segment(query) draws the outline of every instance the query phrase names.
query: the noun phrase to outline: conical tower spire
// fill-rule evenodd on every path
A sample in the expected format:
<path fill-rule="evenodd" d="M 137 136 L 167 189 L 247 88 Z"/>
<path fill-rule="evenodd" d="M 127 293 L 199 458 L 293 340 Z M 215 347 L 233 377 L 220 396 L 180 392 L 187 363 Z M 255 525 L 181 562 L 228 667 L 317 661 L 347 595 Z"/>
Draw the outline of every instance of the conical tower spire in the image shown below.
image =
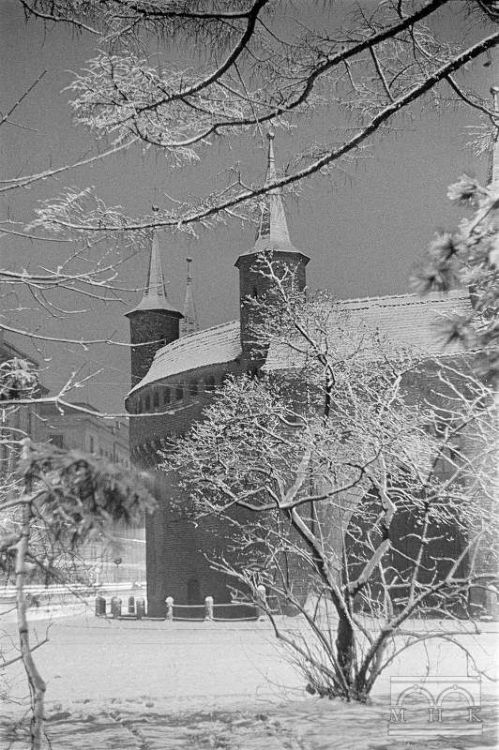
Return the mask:
<path fill-rule="evenodd" d="M 178 313 L 180 316 L 180 311 L 168 302 L 163 271 L 158 237 L 156 229 L 153 229 L 147 278 L 146 284 L 142 298 L 134 310 L 163 310 Z M 157 207 L 153 207 L 154 212 L 158 211 Z"/>
<path fill-rule="evenodd" d="M 186 286 L 183 313 L 183 318 L 180 324 L 180 335 L 184 336 L 188 334 L 193 333 L 199 330 L 199 325 L 193 297 L 191 268 L 192 258 L 186 258 L 187 267 Z"/>
<path fill-rule="evenodd" d="M 265 204 L 262 210 L 259 229 L 257 233 L 257 240 L 269 240 L 278 244 L 291 245 L 282 195 L 282 190 L 279 188 L 275 188 L 265 195 Z M 274 144 L 275 133 L 270 129 L 267 135 L 268 141 L 268 151 L 266 181 L 265 184 L 267 186 L 276 180 L 277 176 L 275 163 Z"/>
<path fill-rule="evenodd" d="M 147 373 L 158 350 L 179 337 L 179 321 L 182 317 L 181 312 L 172 305 L 167 298 L 161 261 L 159 243 L 156 231 L 152 229 L 151 244 L 147 277 L 143 295 L 138 305 L 125 314 L 130 323 L 132 388 L 142 380 Z M 134 427 L 135 421 L 130 427 L 130 440 L 132 447 L 139 435 Z"/>
<path fill-rule="evenodd" d="M 252 247 L 238 257 L 235 264 L 239 271 L 241 346 L 242 350 L 241 359 L 243 369 L 250 372 L 256 372 L 265 359 L 261 343 L 255 341 L 255 325 L 264 309 L 253 304 L 255 300 L 264 300 L 273 286 L 273 281 L 270 275 L 263 272 L 258 259 L 267 258 L 273 262 L 273 270 L 280 278 L 302 292 L 306 286 L 306 268 L 309 258 L 291 243 L 281 189 L 272 187 L 264 197 L 263 207 L 255 243 Z M 266 182 L 267 187 L 276 182 L 276 170 L 274 150 L 274 132 L 269 130 Z"/>

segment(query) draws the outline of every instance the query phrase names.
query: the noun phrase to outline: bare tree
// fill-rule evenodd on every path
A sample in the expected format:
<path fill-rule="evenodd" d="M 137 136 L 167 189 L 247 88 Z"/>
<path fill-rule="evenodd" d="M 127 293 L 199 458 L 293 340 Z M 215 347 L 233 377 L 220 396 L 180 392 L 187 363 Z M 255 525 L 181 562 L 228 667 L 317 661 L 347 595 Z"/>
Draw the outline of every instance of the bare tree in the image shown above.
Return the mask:
<path fill-rule="evenodd" d="M 25 669 L 31 697 L 31 749 L 38 750 L 44 746 L 44 698 L 46 686 L 33 657 L 33 652 L 41 643 L 31 644 L 26 583 L 35 571 L 42 571 L 46 579 L 66 582 L 64 571 L 58 564 L 62 559 L 71 559 L 81 546 L 90 539 L 109 535 L 111 524 L 116 521 L 134 522 L 142 513 L 153 508 L 153 499 L 135 475 L 105 461 L 74 451 L 63 451 L 50 446 L 32 445 L 26 438 L 23 448 L 23 453 L 14 478 L 6 492 L 4 486 L 0 503 L 0 561 L 5 569 L 9 570 L 11 556 L 15 559 L 16 604 L 20 654 L 12 659 L 4 660 L 3 666 L 21 659 Z M 43 541 L 44 554 L 40 555 L 40 541 Z"/>
<path fill-rule="evenodd" d="M 232 576 L 238 595 L 259 605 L 271 619 L 277 636 L 290 648 L 303 671 L 312 692 L 364 702 L 380 674 L 403 650 L 437 633 L 413 626 L 416 618 L 467 618 L 478 591 L 491 583 L 494 576 L 494 536 L 497 530 L 497 413 L 491 390 L 477 379 L 465 359 L 424 360 L 409 351 L 396 351 L 383 341 L 373 342 L 373 332 L 356 330 L 341 313 L 341 306 L 323 297 L 305 301 L 271 260 L 262 269 L 276 280 L 271 317 L 259 316 L 255 329 L 267 332 L 262 346 L 287 346 L 287 368 L 260 377 L 229 380 L 206 411 L 203 419 L 164 459 L 165 470 L 180 470 L 199 522 L 206 514 L 219 519 L 233 533 L 225 545 L 226 552 L 212 564 Z M 301 613 L 304 628 L 291 632 L 276 614 L 281 605 Z M 262 601 L 261 586 L 265 587 L 267 599 Z"/>
<path fill-rule="evenodd" d="M 153 508 L 153 500 L 137 473 L 99 458 L 76 451 L 59 450 L 50 444 L 38 445 L 29 441 L 28 411 L 41 403 L 52 402 L 62 409 L 69 405 L 65 400 L 66 391 L 71 390 L 71 382 L 57 394 L 48 398 L 40 389 L 38 374 L 30 361 L 15 357 L 0 364 L 0 403 L 2 415 L 0 431 L 0 574 L 3 585 L 13 583 L 15 587 L 19 647 L 2 648 L 0 652 L 0 666 L 3 670 L 19 660 L 24 664 L 31 700 L 30 747 L 36 750 L 46 746 L 44 738 L 44 698 L 46 686 L 32 653 L 48 640 L 48 636 L 33 643 L 28 610 L 35 602 L 27 591 L 26 584 L 41 581 L 46 586 L 53 584 L 64 586 L 75 596 L 81 595 L 79 587 L 73 587 L 87 572 L 80 558 L 86 544 L 95 540 L 100 546 L 112 543 L 115 523 L 128 525 L 143 520 L 143 514 Z M 92 413 L 89 408 L 71 406 L 82 412 Z"/>
<path fill-rule="evenodd" d="M 455 4 L 447 0 L 407 0 L 328 7 L 321 3 L 307 3 L 306 8 L 276 0 L 247 0 L 236 5 L 220 0 L 209 2 L 159 2 L 111 0 L 71 4 L 50 0 L 20 0 L 28 18 L 72 25 L 81 34 L 89 33 L 99 42 L 99 52 L 74 79 L 70 87 L 75 121 L 99 137 L 110 137 L 114 147 L 132 143 L 155 149 L 176 166 L 204 158 L 208 147 L 222 136 L 239 137 L 271 121 L 277 126 L 295 125 L 314 111 L 332 112 L 344 131 L 344 136 L 331 135 L 322 143 L 314 143 L 289 166 L 286 175 L 267 184 L 253 184 L 236 165 L 229 180 L 214 192 L 188 199 L 164 197 L 167 205 L 154 215 L 135 217 L 105 205 L 92 190 L 69 191 L 40 209 L 35 225 L 62 236 L 116 235 L 155 226 L 193 231 L 194 226 L 232 217 L 247 218 L 260 197 L 271 189 L 297 186 L 301 181 L 359 154 L 370 141 L 392 127 L 401 113 L 417 103 L 446 104 L 448 100 L 475 108 L 487 121 L 493 116 L 488 104 L 465 84 L 460 71 L 498 44 L 499 36 L 496 4 L 485 0 L 469 0 L 461 5 L 462 25 L 452 40 L 445 34 L 446 18 L 455 17 Z M 151 57 L 150 42 L 161 42 L 159 61 Z"/>
<path fill-rule="evenodd" d="M 210 225 L 215 221 L 252 218 L 264 194 L 274 188 L 296 190 L 301 181 L 360 155 L 372 139 L 395 126 L 397 117 L 412 106 L 454 103 L 473 108 L 487 124 L 494 113 L 475 91 L 469 91 L 461 74 L 466 65 L 486 54 L 498 42 L 497 17 L 494 3 L 471 0 L 463 4 L 463 24 L 453 41 L 444 32 L 446 13 L 453 13 L 454 5 L 447 0 L 360 3 L 357 8 L 327 7 L 320 3 L 307 7 L 308 18 L 302 17 L 301 9 L 276 0 L 244 0 L 235 6 L 222 0 L 199 3 L 110 0 L 72 4 L 50 0 L 18 0 L 28 18 L 46 23 L 49 33 L 59 22 L 94 40 L 99 51 L 75 77 L 69 88 L 75 122 L 108 146 L 100 153 L 31 174 L 6 175 L 0 183 L 0 193 L 13 194 L 128 149 L 150 149 L 164 156 L 168 165 L 182 166 L 204 158 L 211 145 L 228 135 L 232 139 L 256 132 L 271 121 L 276 128 L 298 125 L 314 112 L 334 113 L 339 128 L 322 143 L 314 142 L 273 183 L 256 184 L 235 165 L 226 181 L 210 194 L 186 197 L 166 196 L 160 209 L 140 218 L 128 215 L 120 206 L 109 206 L 91 187 L 66 188 L 61 195 L 40 205 L 35 220 L 26 228 L 4 223 L 1 231 L 19 233 L 28 238 L 70 243 L 63 264 L 34 273 L 26 269 L 0 270 L 4 293 L 16 295 L 21 288 L 47 316 L 64 317 L 81 315 L 80 301 L 85 300 L 89 306 L 119 304 L 130 289 L 120 276 L 128 258 L 144 250 L 153 227 L 195 231 L 196 225 Z M 128 345 L 112 336 L 52 336 L 42 327 L 15 324 L 5 315 L 2 324 L 6 331 L 27 336 L 36 343 Z M 0 117 L 0 126 L 6 126 L 45 76 L 44 70 Z M 152 44 L 159 45 L 159 56 L 152 53 Z"/>

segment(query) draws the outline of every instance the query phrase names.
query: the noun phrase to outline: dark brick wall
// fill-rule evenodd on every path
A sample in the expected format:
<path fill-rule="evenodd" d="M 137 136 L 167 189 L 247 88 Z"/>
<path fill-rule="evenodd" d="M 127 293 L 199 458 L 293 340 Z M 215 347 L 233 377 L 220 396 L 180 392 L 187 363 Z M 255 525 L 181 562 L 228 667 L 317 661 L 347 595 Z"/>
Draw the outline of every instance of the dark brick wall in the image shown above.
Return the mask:
<path fill-rule="evenodd" d="M 211 569 L 209 560 L 225 549 L 229 530 L 228 525 L 214 519 L 205 519 L 201 525 L 195 525 L 187 513 L 189 502 L 186 493 L 179 487 L 177 478 L 155 469 L 161 459 L 157 452 L 160 442 L 187 432 L 194 422 L 202 418 L 203 409 L 213 399 L 213 393 L 207 385 L 208 378 L 214 377 L 217 387 L 228 373 L 240 373 L 241 362 L 235 361 L 230 363 L 201 368 L 166 378 L 158 385 L 170 387 L 173 401 L 167 406 L 159 406 L 157 413 L 131 415 L 131 453 L 134 464 L 151 473 L 154 479 L 154 493 L 159 507 L 146 521 L 146 561 L 148 609 L 151 616 L 165 616 L 165 597 L 172 596 L 178 604 L 202 603 L 209 594 L 219 603 L 230 601 L 227 576 Z M 175 385 L 184 383 L 184 397 L 181 403 L 174 400 Z M 199 389 L 197 395 L 191 395 L 189 385 L 195 379 Z M 131 411 L 131 399 L 128 403 Z"/>
<path fill-rule="evenodd" d="M 240 302 L 241 337 L 243 365 L 244 370 L 253 370 L 262 365 L 264 360 L 264 354 L 259 347 L 255 345 L 251 331 L 252 327 L 257 321 L 258 314 L 248 302 L 248 298 L 264 298 L 271 287 L 271 281 L 259 272 L 256 265 L 257 261 L 257 254 L 239 256 L 236 265 L 239 270 Z M 278 252 L 275 256 L 276 269 L 279 274 L 279 264 L 287 266 L 295 271 L 295 282 L 299 290 L 303 290 L 306 285 L 306 265 L 309 259 L 297 252 Z"/>
<path fill-rule="evenodd" d="M 144 311 L 140 310 L 129 313 L 131 346 L 131 379 L 133 387 L 146 375 L 152 363 L 155 353 L 165 345 L 179 338 L 179 326 L 180 314 L 166 311 Z M 132 346 L 135 344 L 146 344 L 141 346 Z"/>
<path fill-rule="evenodd" d="M 228 527 L 215 519 L 205 519 L 201 525 L 194 524 L 189 515 L 189 500 L 174 478 L 158 471 L 155 478 L 156 492 L 159 508 L 149 519 L 146 528 L 147 550 L 147 587 L 148 611 L 153 616 L 163 616 L 166 610 L 165 603 L 166 597 L 172 596 L 177 604 L 202 604 L 206 596 L 213 596 L 216 604 L 230 601 L 227 576 L 212 569 L 209 562 L 224 550 Z"/>
<path fill-rule="evenodd" d="M 169 387 L 171 392 L 171 402 L 167 405 L 162 404 L 153 412 L 146 414 L 134 414 L 133 401 L 134 397 L 128 398 L 126 406 L 131 413 L 130 446 L 132 453 L 138 446 L 142 446 L 158 440 L 185 433 L 193 423 L 201 418 L 203 409 L 212 400 L 212 392 L 207 386 L 207 382 L 210 377 L 214 377 L 216 386 L 220 385 L 224 377 L 230 373 L 236 374 L 242 371 L 240 362 L 235 362 L 196 369 L 166 378 L 159 382 L 156 387 Z M 175 399 L 175 389 L 178 384 L 183 384 L 184 397 L 180 402 Z M 198 383 L 199 391 L 196 396 L 191 395 L 189 387 L 192 380 Z M 154 387 L 149 386 L 136 393 L 136 398 L 148 391 L 152 394 Z"/>
<path fill-rule="evenodd" d="M 253 268 L 255 254 L 238 258 L 240 281 L 242 358 L 230 363 L 206 367 L 177 374 L 156 385 L 171 387 L 172 399 L 168 405 L 161 404 L 153 413 L 133 415 L 137 394 L 129 398 L 127 407 L 131 413 L 130 440 L 132 459 L 136 465 L 150 472 L 153 478 L 158 508 L 146 521 L 146 547 L 148 611 L 153 616 L 164 616 L 166 596 L 172 596 L 178 604 L 202 603 L 209 594 L 219 603 L 230 601 L 229 581 L 225 575 L 212 569 L 210 560 L 220 552 L 227 553 L 227 539 L 233 536 L 229 523 L 214 519 L 206 519 L 196 526 L 189 515 L 189 502 L 176 477 L 157 470 L 159 459 L 157 451 L 168 439 L 185 433 L 201 418 L 203 410 L 213 397 L 211 391 L 205 387 L 209 378 L 214 375 L 217 386 L 227 373 L 238 374 L 259 365 L 248 331 L 252 313 L 244 303 L 245 297 L 264 297 L 270 283 Z M 178 338 L 179 317 L 168 313 L 136 311 L 129 315 L 132 344 L 151 341 L 147 346 L 132 348 L 132 385 L 146 376 L 156 351 L 163 345 Z M 429 366 L 425 374 L 406 378 L 404 385 L 416 402 L 425 396 L 430 401 L 435 385 L 435 375 Z M 279 259 L 296 268 L 296 279 L 300 290 L 305 287 L 307 258 L 298 253 L 279 253 Z M 290 577 L 296 581 L 296 592 L 299 598 L 305 598 L 309 581 L 298 560 L 289 559 Z M 331 525 L 331 544 L 341 550 L 343 525 L 349 519 L 329 518 Z M 410 532 L 412 519 L 404 519 L 403 527 L 396 530 L 401 537 Z M 175 388 L 180 382 L 184 384 L 184 397 L 179 403 L 175 398 Z M 197 379 L 200 391 L 194 395 L 190 393 L 189 383 Z"/>

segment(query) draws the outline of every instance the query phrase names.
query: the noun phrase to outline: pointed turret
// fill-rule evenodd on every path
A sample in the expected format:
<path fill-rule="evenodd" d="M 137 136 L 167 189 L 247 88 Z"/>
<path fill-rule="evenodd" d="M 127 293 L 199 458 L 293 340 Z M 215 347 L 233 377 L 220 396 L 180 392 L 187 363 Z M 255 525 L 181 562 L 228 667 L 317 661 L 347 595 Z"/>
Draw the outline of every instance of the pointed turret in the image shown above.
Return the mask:
<path fill-rule="evenodd" d="M 192 258 L 186 258 L 187 267 L 186 286 L 183 313 L 183 318 L 180 324 L 180 336 L 184 336 L 191 333 L 197 332 L 199 329 L 198 319 L 193 297 L 192 284 L 192 277 L 190 267 L 192 262 Z"/>
<path fill-rule="evenodd" d="M 256 237 L 256 247 L 259 245 L 266 246 L 270 243 L 273 244 L 275 249 L 288 247 L 292 248 L 282 196 L 282 191 L 279 187 L 268 193 L 265 197 L 265 203 L 261 211 L 260 225 Z M 267 186 L 276 181 L 277 177 L 275 164 L 274 145 L 273 145 L 275 134 L 271 129 L 268 134 L 268 158 L 266 180 L 265 185 Z"/>
<path fill-rule="evenodd" d="M 138 305 L 126 314 L 130 322 L 130 332 L 132 348 L 131 353 L 131 375 L 132 387 L 138 383 L 147 373 L 152 363 L 156 351 L 179 337 L 179 322 L 183 314 L 169 302 L 166 291 L 157 233 L 153 230 L 152 235 L 147 278 L 142 297 Z"/>
<path fill-rule="evenodd" d="M 291 243 L 281 188 L 273 188 L 265 194 L 255 243 L 253 247 L 239 256 L 235 264 L 239 270 L 240 280 L 241 338 L 244 366 L 251 371 L 257 369 L 262 364 L 261 357 L 256 351 L 262 347 L 256 347 L 251 331 L 255 314 L 252 305 L 248 303 L 248 298 L 263 298 L 269 288 L 270 280 L 260 273 L 257 266 L 258 256 L 263 254 L 271 256 L 276 265 L 276 273 L 280 267 L 283 275 L 291 270 L 296 288 L 303 290 L 306 285 L 306 268 L 309 258 Z M 277 180 L 274 150 L 274 131 L 268 131 L 268 147 L 267 168 L 265 186 L 269 186 Z"/>
<path fill-rule="evenodd" d="M 153 230 L 148 270 L 147 279 L 142 298 L 136 307 L 131 311 L 127 315 L 138 310 L 162 310 L 174 312 L 180 315 L 180 311 L 169 303 L 167 296 L 159 246 L 159 242 L 156 230 Z"/>
<path fill-rule="evenodd" d="M 262 347 L 256 344 L 252 330 L 260 312 L 250 302 L 251 298 L 263 298 L 268 291 L 272 282 L 258 270 L 258 256 L 269 255 L 275 263 L 275 271 L 284 276 L 290 272 L 289 278 L 300 291 L 306 287 L 306 268 L 309 258 L 291 243 L 281 188 L 274 188 L 265 194 L 255 245 L 237 258 L 235 266 L 239 269 L 239 291 L 241 314 L 241 340 L 243 367 L 252 372 L 257 370 L 263 364 Z M 267 172 L 265 180 L 265 186 L 272 185 L 277 179 L 274 150 L 274 131 L 268 131 Z"/>
<path fill-rule="evenodd" d="M 254 246 L 242 254 L 236 262 L 237 268 L 241 266 L 242 258 L 256 256 L 260 253 L 267 252 L 282 254 L 291 254 L 305 266 L 310 259 L 291 243 L 281 187 L 275 188 L 264 194 L 259 224 Z M 277 180 L 274 149 L 274 133 L 271 129 L 267 135 L 268 141 L 267 170 L 265 183 L 266 187 Z"/>

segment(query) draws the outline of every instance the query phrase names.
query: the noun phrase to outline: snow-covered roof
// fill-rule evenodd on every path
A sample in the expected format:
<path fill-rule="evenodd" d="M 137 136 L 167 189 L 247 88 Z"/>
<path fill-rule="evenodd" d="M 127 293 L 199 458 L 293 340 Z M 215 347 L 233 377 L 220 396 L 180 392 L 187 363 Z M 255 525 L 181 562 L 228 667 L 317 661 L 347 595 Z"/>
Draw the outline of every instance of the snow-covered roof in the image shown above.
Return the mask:
<path fill-rule="evenodd" d="M 240 330 L 239 321 L 231 321 L 204 330 L 187 335 L 159 349 L 146 376 L 130 391 L 130 395 L 145 386 L 167 377 L 198 368 L 210 365 L 226 363 L 234 360 L 241 355 Z"/>
<path fill-rule="evenodd" d="M 438 326 L 456 314 L 463 314 L 469 312 L 470 302 L 468 294 L 461 289 L 446 294 L 432 293 L 424 297 L 408 294 L 335 301 L 330 307 L 328 342 L 340 356 L 352 353 L 358 344 L 366 356 L 376 358 L 380 346 L 391 345 L 397 349 L 410 348 L 413 353 L 429 357 L 444 354 L 450 354 L 460 351 L 457 344 L 445 346 L 445 334 Z M 241 356 L 240 329 L 239 320 L 226 323 L 187 335 L 158 350 L 148 373 L 130 392 L 131 394 L 148 385 L 168 377 L 206 366 L 231 362 Z M 296 368 L 304 364 L 306 355 L 304 343 L 301 339 L 295 349 L 286 343 L 272 342 L 263 369 L 268 372 Z"/>
<path fill-rule="evenodd" d="M 454 290 L 445 294 L 431 293 L 423 297 L 413 294 L 409 294 L 342 300 L 336 301 L 330 308 L 328 339 L 328 346 L 335 349 L 338 356 L 349 356 L 359 345 L 366 358 L 381 356 L 380 348 L 394 347 L 397 351 L 408 347 L 414 354 L 428 357 L 461 352 L 459 343 L 446 344 L 446 336 L 443 324 L 457 314 L 463 315 L 470 311 L 470 297 L 465 290 Z M 304 342 L 300 341 L 295 349 L 284 342 L 274 344 L 270 347 L 263 369 L 268 372 L 299 367 L 304 364 L 306 356 Z"/>

